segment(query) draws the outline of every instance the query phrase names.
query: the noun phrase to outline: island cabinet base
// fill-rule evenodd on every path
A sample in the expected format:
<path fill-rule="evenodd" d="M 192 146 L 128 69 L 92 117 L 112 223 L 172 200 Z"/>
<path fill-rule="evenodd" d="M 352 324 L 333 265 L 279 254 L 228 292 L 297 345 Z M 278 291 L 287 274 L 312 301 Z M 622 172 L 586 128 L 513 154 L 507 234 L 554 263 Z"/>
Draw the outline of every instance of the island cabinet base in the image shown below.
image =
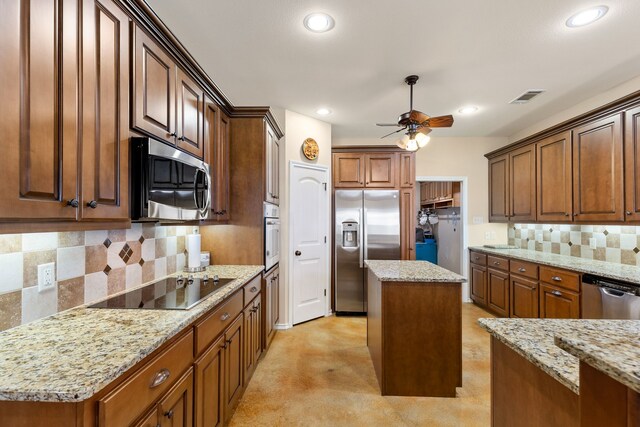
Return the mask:
<path fill-rule="evenodd" d="M 494 337 L 491 337 L 491 415 L 493 427 L 532 426 L 549 426 L 576 427 L 580 426 L 579 396 Z"/>
<path fill-rule="evenodd" d="M 462 386 L 461 283 L 453 283 L 381 282 L 369 269 L 368 278 L 368 304 L 367 341 L 382 395 L 407 396 L 456 397 L 456 387 Z"/>

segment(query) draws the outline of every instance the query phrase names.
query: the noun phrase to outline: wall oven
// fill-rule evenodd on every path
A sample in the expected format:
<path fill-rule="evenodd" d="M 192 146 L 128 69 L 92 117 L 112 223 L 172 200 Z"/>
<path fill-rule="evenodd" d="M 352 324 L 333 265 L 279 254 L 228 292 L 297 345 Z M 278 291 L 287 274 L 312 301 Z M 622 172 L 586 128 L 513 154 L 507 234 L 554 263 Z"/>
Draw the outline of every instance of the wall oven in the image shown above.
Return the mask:
<path fill-rule="evenodd" d="M 164 220 L 183 221 L 207 219 L 210 215 L 211 185 L 210 165 L 195 157 L 163 143 L 146 137 L 133 137 L 131 141 L 131 180 L 132 184 L 131 201 L 132 219 L 141 221 Z"/>
<path fill-rule="evenodd" d="M 264 250 L 265 264 L 265 271 L 269 270 L 279 263 L 280 253 L 280 230 L 279 207 L 275 205 L 265 202 L 264 205 L 264 241 L 265 246 Z"/>

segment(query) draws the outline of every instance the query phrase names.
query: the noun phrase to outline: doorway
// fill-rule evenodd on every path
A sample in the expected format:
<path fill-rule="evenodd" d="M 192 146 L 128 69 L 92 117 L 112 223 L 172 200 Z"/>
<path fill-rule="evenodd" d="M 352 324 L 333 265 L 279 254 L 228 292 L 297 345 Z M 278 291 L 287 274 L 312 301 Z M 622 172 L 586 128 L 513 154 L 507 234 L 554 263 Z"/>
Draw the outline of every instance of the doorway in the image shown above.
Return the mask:
<path fill-rule="evenodd" d="M 289 274 L 292 293 L 292 325 L 328 315 L 329 265 L 329 214 L 328 167 L 295 162 L 290 162 L 290 201 Z"/>

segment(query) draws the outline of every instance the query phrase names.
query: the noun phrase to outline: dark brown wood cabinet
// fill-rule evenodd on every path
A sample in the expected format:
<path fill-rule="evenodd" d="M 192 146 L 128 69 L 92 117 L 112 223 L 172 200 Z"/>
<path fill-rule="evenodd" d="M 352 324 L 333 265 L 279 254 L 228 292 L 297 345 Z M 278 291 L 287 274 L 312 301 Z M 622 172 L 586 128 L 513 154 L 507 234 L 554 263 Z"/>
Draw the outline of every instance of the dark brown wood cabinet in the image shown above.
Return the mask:
<path fill-rule="evenodd" d="M 494 222 L 507 222 L 509 219 L 509 159 L 509 155 L 506 154 L 489 160 L 489 221 Z"/>
<path fill-rule="evenodd" d="M 415 155 L 411 153 L 399 153 L 400 173 L 400 188 L 414 188 L 416 180 L 415 161 Z"/>
<path fill-rule="evenodd" d="M 129 16 L 110 0 L 84 0 L 82 14 L 82 48 L 83 56 L 82 79 L 82 190 L 80 201 L 82 220 L 129 220 L 129 61 L 130 21 Z"/>
<path fill-rule="evenodd" d="M 416 214 L 415 201 L 414 202 L 415 192 L 413 189 L 402 189 L 400 192 L 400 217 L 401 215 L 400 224 L 401 234 L 400 238 L 401 250 L 401 259 L 406 260 L 415 260 L 416 256 L 415 218 Z"/>
<path fill-rule="evenodd" d="M 573 129 L 573 180 L 574 222 L 620 222 L 624 220 L 624 198 L 622 114 L 617 114 L 610 117 L 598 120 Z"/>
<path fill-rule="evenodd" d="M 176 143 L 177 147 L 192 154 L 200 159 L 204 159 L 203 122 L 204 90 L 187 75 L 183 70 L 176 68 L 176 75 L 177 79 L 176 88 Z"/>
<path fill-rule="evenodd" d="M 333 153 L 333 184 L 334 188 L 363 188 L 365 185 L 365 155 L 362 153 Z"/>
<path fill-rule="evenodd" d="M 193 426 L 193 369 L 191 368 L 177 383 L 158 404 L 158 415 L 160 427 L 189 427 Z"/>
<path fill-rule="evenodd" d="M 226 338 L 223 333 L 195 363 L 195 405 L 194 403 L 195 423 L 195 427 L 213 427 L 222 426 L 224 422 L 223 404 L 225 374 L 224 352 L 227 347 Z"/>
<path fill-rule="evenodd" d="M 636 222 L 640 221 L 640 107 L 636 107 L 627 111 L 625 115 L 625 139 L 624 143 L 625 167 L 625 211 L 626 221 L 631 222 Z"/>
<path fill-rule="evenodd" d="M 370 188 L 395 188 L 396 186 L 397 177 L 398 153 L 373 153 L 371 154 L 365 154 L 365 187 Z"/>
<path fill-rule="evenodd" d="M 513 151 L 509 155 L 509 181 L 508 188 L 509 210 L 508 214 L 511 221 L 521 221 L 528 222 L 536 220 L 536 153 L 535 146 L 531 145 Z"/>
<path fill-rule="evenodd" d="M 280 171 L 280 148 L 279 141 L 274 131 L 267 125 L 266 134 L 266 186 L 266 190 L 265 201 L 278 205 L 280 199 L 279 195 Z"/>
<path fill-rule="evenodd" d="M 470 296 L 473 301 L 482 306 L 485 306 L 487 302 L 487 268 L 481 265 L 477 265 L 472 263 L 470 266 L 470 277 L 471 281 L 470 288 Z"/>
<path fill-rule="evenodd" d="M 244 332 L 245 336 L 244 345 L 244 384 L 247 385 L 256 368 L 259 359 L 262 353 L 263 348 L 262 341 L 262 309 L 261 296 L 259 293 L 246 307 L 244 311 Z"/>
<path fill-rule="evenodd" d="M 264 329 L 263 346 L 265 350 L 270 344 L 276 333 L 276 325 L 279 320 L 279 295 L 280 291 L 279 280 L 279 267 L 276 267 L 267 274 L 264 279 L 265 287 L 263 297 L 263 313 Z"/>
<path fill-rule="evenodd" d="M 211 208 L 212 216 L 211 220 L 216 221 L 228 221 L 230 218 L 230 197 L 229 193 L 230 189 L 230 126 L 229 117 L 220 109 L 218 105 L 205 95 L 204 118 L 204 134 L 205 156 L 211 168 L 212 188 L 212 193 Z"/>
<path fill-rule="evenodd" d="M 537 220 L 553 222 L 564 221 L 572 221 L 573 215 L 573 206 L 572 197 L 573 189 L 571 132 L 567 131 L 544 139 L 536 144 L 537 166 L 536 173 L 537 185 Z"/>
<path fill-rule="evenodd" d="M 510 279 L 510 317 L 519 318 L 538 318 L 539 314 L 538 305 L 539 305 L 538 288 L 538 281 L 511 274 Z"/>
<path fill-rule="evenodd" d="M 580 317 L 580 311 L 579 294 L 574 292 L 569 291 L 561 287 L 545 283 L 540 283 L 539 302 L 539 318 L 557 318 L 576 319 Z"/>
<path fill-rule="evenodd" d="M 487 268 L 487 306 L 493 311 L 502 316 L 507 317 L 509 316 L 509 273 L 492 268 Z"/>
<path fill-rule="evenodd" d="M 242 394 L 244 383 L 243 347 L 244 333 L 243 325 L 244 319 L 241 314 L 228 329 L 225 334 L 226 344 L 224 360 L 225 364 L 225 377 L 223 401 L 224 408 L 223 411 L 226 421 L 229 420 Z"/>

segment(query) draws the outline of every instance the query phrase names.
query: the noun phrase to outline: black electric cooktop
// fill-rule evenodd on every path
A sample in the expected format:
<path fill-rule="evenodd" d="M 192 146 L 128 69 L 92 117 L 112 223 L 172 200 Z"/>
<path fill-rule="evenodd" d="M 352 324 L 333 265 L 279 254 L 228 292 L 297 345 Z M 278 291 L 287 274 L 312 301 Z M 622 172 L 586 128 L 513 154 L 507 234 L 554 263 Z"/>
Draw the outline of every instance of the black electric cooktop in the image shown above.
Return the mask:
<path fill-rule="evenodd" d="M 185 310 L 191 308 L 208 296 L 235 279 L 217 279 L 217 277 L 194 278 L 170 277 L 153 283 L 149 285 L 108 299 L 88 307 L 92 308 L 133 309 L 152 309 Z"/>

